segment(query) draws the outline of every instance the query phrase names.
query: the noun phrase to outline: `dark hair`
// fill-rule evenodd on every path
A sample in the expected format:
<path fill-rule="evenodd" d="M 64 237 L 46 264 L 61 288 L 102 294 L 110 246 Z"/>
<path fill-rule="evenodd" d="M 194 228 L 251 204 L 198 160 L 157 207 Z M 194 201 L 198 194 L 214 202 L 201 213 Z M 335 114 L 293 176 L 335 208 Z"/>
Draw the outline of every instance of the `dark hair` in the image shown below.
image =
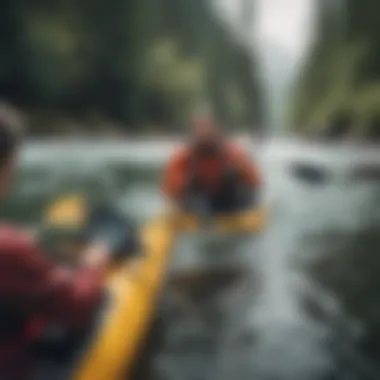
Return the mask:
<path fill-rule="evenodd" d="M 0 103 L 0 166 L 8 162 L 8 161 L 13 155 L 16 151 L 19 146 L 22 139 L 23 131 L 23 122 L 21 118 L 17 112 L 10 106 L 4 103 Z"/>

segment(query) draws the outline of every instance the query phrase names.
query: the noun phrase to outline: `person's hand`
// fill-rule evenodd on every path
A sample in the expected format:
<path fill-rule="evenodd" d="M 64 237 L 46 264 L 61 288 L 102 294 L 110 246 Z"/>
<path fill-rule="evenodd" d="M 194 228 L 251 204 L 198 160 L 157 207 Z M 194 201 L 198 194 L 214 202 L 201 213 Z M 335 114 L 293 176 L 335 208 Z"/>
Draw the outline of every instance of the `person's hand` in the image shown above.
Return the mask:
<path fill-rule="evenodd" d="M 88 246 L 82 253 L 82 265 L 86 267 L 101 267 L 99 268 L 106 267 L 110 263 L 111 259 L 111 254 L 109 249 L 107 245 L 103 243 L 99 242 L 100 243 L 93 243 Z"/>

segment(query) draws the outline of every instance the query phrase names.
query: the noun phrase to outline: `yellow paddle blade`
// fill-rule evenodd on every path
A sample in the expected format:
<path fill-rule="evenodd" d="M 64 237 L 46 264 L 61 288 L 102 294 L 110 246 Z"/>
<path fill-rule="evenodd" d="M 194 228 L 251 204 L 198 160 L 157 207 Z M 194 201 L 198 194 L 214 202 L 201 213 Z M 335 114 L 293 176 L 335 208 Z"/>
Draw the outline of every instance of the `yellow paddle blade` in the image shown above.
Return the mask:
<path fill-rule="evenodd" d="M 82 227 L 85 222 L 86 217 L 87 213 L 87 207 L 85 199 L 82 194 L 70 194 L 68 195 L 60 196 L 49 206 L 45 212 L 44 219 L 44 223 L 49 225 L 53 227 L 62 228 L 78 228 Z"/>

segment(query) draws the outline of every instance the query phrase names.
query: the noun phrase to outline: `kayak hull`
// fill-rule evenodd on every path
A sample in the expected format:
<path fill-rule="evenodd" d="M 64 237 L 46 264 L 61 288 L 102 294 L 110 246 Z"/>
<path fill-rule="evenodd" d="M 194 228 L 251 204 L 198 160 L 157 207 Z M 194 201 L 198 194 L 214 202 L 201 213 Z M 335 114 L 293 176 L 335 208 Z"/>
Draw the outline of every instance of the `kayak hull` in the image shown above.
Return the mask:
<path fill-rule="evenodd" d="M 165 278 L 165 274 L 174 238 L 174 231 L 170 223 L 165 218 L 148 224 L 142 231 L 142 239 L 145 251 L 142 258 L 125 264 L 114 270 L 110 275 L 107 287 L 111 300 L 96 335 L 76 368 L 73 380 L 124 380 L 129 378 L 154 318 L 155 310 Z"/>
<path fill-rule="evenodd" d="M 235 234 L 244 233 L 257 233 L 263 230 L 267 223 L 267 209 L 264 205 L 259 207 L 255 206 L 247 210 L 232 214 L 218 216 L 205 225 L 199 217 L 195 215 L 187 213 L 178 213 L 175 217 L 175 225 L 178 232 L 184 232 L 211 231 L 219 233 Z"/>

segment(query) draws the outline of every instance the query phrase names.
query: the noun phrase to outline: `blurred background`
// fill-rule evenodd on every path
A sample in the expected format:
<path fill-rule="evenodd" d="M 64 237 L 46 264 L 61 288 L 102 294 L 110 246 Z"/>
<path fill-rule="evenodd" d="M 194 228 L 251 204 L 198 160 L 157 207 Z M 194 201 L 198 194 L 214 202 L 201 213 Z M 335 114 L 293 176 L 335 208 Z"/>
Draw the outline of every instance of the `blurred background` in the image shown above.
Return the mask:
<path fill-rule="evenodd" d="M 196 301 L 197 316 L 179 313 L 175 304 L 167 305 L 163 343 L 154 354 L 154 373 L 158 379 L 207 380 L 211 379 L 274 380 L 380 379 L 380 301 L 378 289 L 380 285 L 380 170 L 378 145 L 380 134 L 380 3 L 375 0 L 162 0 L 33 0 L 2 0 L 0 7 L 0 98 L 18 107 L 29 123 L 28 138 L 23 151 L 20 172 L 9 198 L 1 205 L 1 216 L 26 225 L 35 225 L 45 204 L 60 193 L 79 190 L 94 198 L 111 198 L 142 223 L 163 207 L 158 185 L 163 166 L 175 142 L 184 138 L 191 114 L 210 107 L 231 133 L 246 144 L 261 167 L 266 182 L 265 201 L 270 207 L 270 225 L 263 234 L 241 242 L 220 243 L 201 237 L 179 242 L 175 255 L 178 260 L 196 254 L 209 255 L 208 264 L 220 261 L 223 255 L 245 271 L 236 282 L 219 285 L 215 291 L 206 283 L 202 298 Z"/>

